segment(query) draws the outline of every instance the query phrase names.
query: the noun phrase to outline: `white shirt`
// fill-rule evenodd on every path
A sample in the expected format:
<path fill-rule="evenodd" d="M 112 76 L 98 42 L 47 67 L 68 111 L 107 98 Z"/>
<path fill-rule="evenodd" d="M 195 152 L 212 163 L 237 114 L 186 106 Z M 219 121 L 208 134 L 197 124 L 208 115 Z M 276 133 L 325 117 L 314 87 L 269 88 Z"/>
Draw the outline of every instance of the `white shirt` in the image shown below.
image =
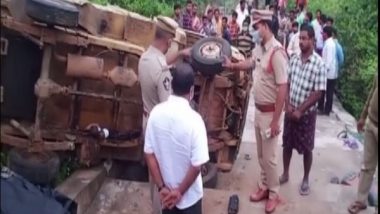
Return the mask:
<path fill-rule="evenodd" d="M 237 13 L 238 14 L 237 19 L 237 23 L 239 24 L 240 30 L 241 32 L 242 28 L 242 26 L 244 19 L 245 21 L 246 16 L 249 16 L 249 12 L 247 8 L 248 8 L 246 4 L 244 11 L 241 11 L 240 4 L 240 3 L 236 6 L 235 10 Z"/>
<path fill-rule="evenodd" d="M 163 180 L 166 186 L 171 189 L 177 188 L 185 177 L 190 166 L 199 166 L 205 163 L 209 160 L 207 135 L 205 125 L 201 116 L 195 111 L 191 107 L 188 101 L 181 97 L 170 95 L 168 100 L 155 106 L 151 112 L 148 121 L 145 137 L 144 153 L 154 154 L 158 162 Z M 183 195 L 181 201 L 176 205 L 178 209 L 185 209 L 193 205 L 203 197 L 203 187 L 201 175 L 199 175 L 195 181 Z"/>
<path fill-rule="evenodd" d="M 330 37 L 330 38 L 326 40 L 322 51 L 322 58 L 327 68 L 327 79 L 335 79 L 338 77 L 338 73 L 336 67 L 337 60 L 336 57 L 336 46 L 334 41 L 332 37 Z"/>
<path fill-rule="evenodd" d="M 287 52 L 290 58 L 293 54 L 300 54 L 301 52 L 299 44 L 299 33 L 300 35 L 299 30 L 297 33 L 293 35 L 290 39 L 289 44 L 287 48 Z"/>
<path fill-rule="evenodd" d="M 316 41 L 316 48 L 319 49 L 323 49 L 323 45 L 324 45 L 323 41 L 323 37 L 322 33 L 323 31 L 322 27 L 316 18 L 312 23 L 312 25 L 314 29 Z"/>

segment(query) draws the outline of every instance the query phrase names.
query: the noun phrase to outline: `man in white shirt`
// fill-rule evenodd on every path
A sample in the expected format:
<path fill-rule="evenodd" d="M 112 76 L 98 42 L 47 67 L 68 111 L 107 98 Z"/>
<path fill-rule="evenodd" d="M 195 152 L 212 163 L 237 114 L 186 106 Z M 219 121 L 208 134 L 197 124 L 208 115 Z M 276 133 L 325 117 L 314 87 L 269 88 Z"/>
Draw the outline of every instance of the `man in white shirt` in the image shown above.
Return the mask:
<path fill-rule="evenodd" d="M 323 18 L 320 10 L 318 9 L 316 13 L 316 20 L 315 18 L 312 22 L 312 25 L 314 29 L 316 42 L 316 51 L 321 57 L 322 55 L 322 51 L 324 42 L 323 41 L 323 35 L 322 37 L 323 30 L 322 25 L 323 27 Z"/>
<path fill-rule="evenodd" d="M 209 159 L 206 129 L 203 121 L 200 115 L 192 109 L 189 103 L 193 96 L 194 92 L 194 74 L 193 70 L 189 64 L 181 63 L 174 68 L 173 77 L 171 84 L 173 93 L 168 100 L 155 106 L 151 112 L 148 121 L 145 138 L 144 151 L 148 167 L 160 194 L 160 197 L 163 209 L 163 214 L 202 214 L 202 206 L 203 188 L 201 174 L 201 165 L 205 164 Z"/>
<path fill-rule="evenodd" d="M 238 15 L 237 19 L 237 23 L 239 24 L 240 29 L 242 29 L 243 21 L 247 18 L 245 17 L 249 16 L 249 13 L 246 1 L 244 0 L 240 0 L 240 2 L 236 7 L 235 11 L 236 11 Z"/>
<path fill-rule="evenodd" d="M 333 36 L 333 29 L 330 25 L 323 28 L 323 36 L 325 43 L 322 52 L 322 58 L 325 63 L 327 70 L 327 86 L 325 95 L 321 99 L 318 104 L 318 109 L 321 114 L 329 115 L 332 110 L 333 100 L 333 96 L 337 78 L 338 78 L 338 73 L 336 65 L 337 63 L 336 45 Z"/>
<path fill-rule="evenodd" d="M 301 53 L 301 50 L 299 44 L 299 32 L 298 30 L 299 26 L 298 22 L 293 22 L 292 27 L 292 35 L 290 35 L 289 43 L 287 49 L 288 56 L 291 57 L 295 54 L 297 55 Z"/>

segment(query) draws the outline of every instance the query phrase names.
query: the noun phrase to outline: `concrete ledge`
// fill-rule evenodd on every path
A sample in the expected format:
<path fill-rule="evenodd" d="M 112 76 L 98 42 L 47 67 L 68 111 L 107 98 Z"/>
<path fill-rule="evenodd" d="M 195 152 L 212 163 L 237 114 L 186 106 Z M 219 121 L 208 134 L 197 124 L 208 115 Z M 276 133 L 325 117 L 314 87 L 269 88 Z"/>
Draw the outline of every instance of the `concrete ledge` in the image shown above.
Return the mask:
<path fill-rule="evenodd" d="M 92 168 L 88 169 L 82 169 L 75 172 L 67 179 L 60 185 L 56 189 L 57 191 L 65 195 L 76 202 L 77 202 L 78 206 L 78 214 L 82 214 L 91 204 L 104 181 L 106 177 L 106 169 L 102 166 Z"/>

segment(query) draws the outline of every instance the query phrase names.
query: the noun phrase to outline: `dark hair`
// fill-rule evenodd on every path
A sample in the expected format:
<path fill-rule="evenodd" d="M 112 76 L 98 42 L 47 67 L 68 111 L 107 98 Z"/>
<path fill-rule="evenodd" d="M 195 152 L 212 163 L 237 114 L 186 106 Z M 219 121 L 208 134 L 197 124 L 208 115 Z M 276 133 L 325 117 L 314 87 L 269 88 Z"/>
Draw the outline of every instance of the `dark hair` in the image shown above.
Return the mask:
<path fill-rule="evenodd" d="M 213 13 L 213 10 L 211 8 L 207 10 L 207 14 L 212 13 Z"/>
<path fill-rule="evenodd" d="M 306 23 L 303 23 L 301 26 L 300 31 L 306 31 L 308 35 L 309 38 L 315 38 L 315 32 L 313 28 L 313 27 Z"/>
<path fill-rule="evenodd" d="M 302 12 L 304 8 L 304 4 L 301 3 L 297 6 L 299 6 L 299 8 L 301 11 Z"/>
<path fill-rule="evenodd" d="M 295 9 L 294 11 L 293 9 L 288 12 L 290 13 L 295 13 Z"/>
<path fill-rule="evenodd" d="M 202 21 L 203 19 L 207 19 L 209 18 L 205 15 L 203 16 L 202 17 Z"/>
<path fill-rule="evenodd" d="M 187 94 L 189 93 L 192 86 L 194 85 L 195 77 L 193 69 L 188 63 L 180 63 L 171 69 L 172 71 L 172 79 L 171 83 L 174 95 L 182 96 Z"/>
<path fill-rule="evenodd" d="M 297 27 L 298 29 L 299 23 L 296 21 L 292 23 L 292 27 Z"/>
<path fill-rule="evenodd" d="M 222 16 L 222 21 L 224 21 L 228 22 L 228 19 L 225 15 L 223 18 Z"/>
<path fill-rule="evenodd" d="M 155 38 L 156 39 L 167 39 L 171 34 L 159 27 L 156 27 Z M 171 36 L 174 37 L 174 35 Z"/>
<path fill-rule="evenodd" d="M 214 11 L 214 13 L 218 12 L 219 14 L 220 12 L 219 8 L 215 8 Z"/>
<path fill-rule="evenodd" d="M 323 33 L 326 33 L 329 38 L 331 37 L 333 32 L 333 28 L 330 26 L 325 26 L 323 29 Z"/>
<path fill-rule="evenodd" d="M 319 9 L 317 9 L 316 12 L 317 14 L 318 12 L 322 14 L 322 11 Z"/>
<path fill-rule="evenodd" d="M 235 11 L 232 12 L 232 17 L 237 17 L 238 15 L 239 14 Z"/>
<path fill-rule="evenodd" d="M 181 9 L 181 5 L 179 4 L 175 4 L 174 6 L 174 10 Z"/>
<path fill-rule="evenodd" d="M 327 22 L 330 21 L 328 22 L 334 23 L 334 19 L 331 17 L 327 17 L 326 22 Z"/>
<path fill-rule="evenodd" d="M 320 20 L 321 18 L 322 23 L 325 23 L 327 19 L 326 15 L 325 14 L 321 14 Z"/>
<path fill-rule="evenodd" d="M 269 5 L 269 9 L 274 9 L 275 8 L 274 5 Z"/>
<path fill-rule="evenodd" d="M 306 15 L 309 19 L 309 21 L 312 21 L 313 17 L 313 14 L 311 12 L 307 12 Z"/>
<path fill-rule="evenodd" d="M 339 36 L 338 35 L 338 33 L 336 28 L 332 28 L 332 32 L 335 37 Z"/>
<path fill-rule="evenodd" d="M 185 4 L 193 4 L 192 0 L 187 0 L 187 3 Z"/>

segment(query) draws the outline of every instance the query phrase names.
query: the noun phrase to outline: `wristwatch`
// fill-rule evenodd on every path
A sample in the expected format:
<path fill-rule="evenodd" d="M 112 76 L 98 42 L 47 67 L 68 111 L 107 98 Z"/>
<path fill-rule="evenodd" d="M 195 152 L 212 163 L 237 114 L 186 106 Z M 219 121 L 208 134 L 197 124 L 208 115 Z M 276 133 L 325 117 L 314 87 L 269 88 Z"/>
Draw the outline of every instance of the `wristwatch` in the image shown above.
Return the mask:
<path fill-rule="evenodd" d="M 164 188 L 166 187 L 165 184 L 160 185 L 162 186 L 158 186 L 158 192 L 159 192 Z"/>

